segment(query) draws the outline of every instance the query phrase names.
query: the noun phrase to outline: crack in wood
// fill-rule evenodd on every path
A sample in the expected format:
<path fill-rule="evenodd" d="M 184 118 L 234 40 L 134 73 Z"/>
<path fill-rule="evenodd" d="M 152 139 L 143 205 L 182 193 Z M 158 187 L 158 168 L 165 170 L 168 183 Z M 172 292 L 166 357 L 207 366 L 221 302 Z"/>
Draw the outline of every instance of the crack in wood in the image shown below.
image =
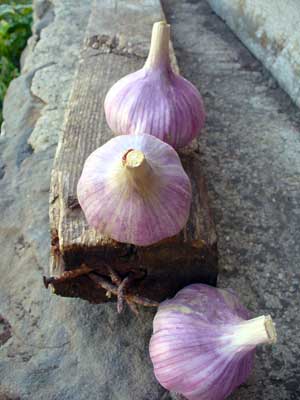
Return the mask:
<path fill-rule="evenodd" d="M 0 329 L 1 327 L 0 336 L 0 346 L 4 345 L 11 337 L 12 335 L 12 329 L 11 325 L 7 319 L 5 318 L 0 314 Z"/>
<path fill-rule="evenodd" d="M 116 55 L 132 58 L 134 57 L 145 61 L 146 57 L 140 54 L 138 54 L 122 35 L 118 35 L 111 36 L 104 34 L 100 35 L 95 35 L 87 38 L 85 43 L 86 47 L 91 48 L 96 51 L 91 54 L 92 57 L 97 56 L 103 54 L 107 54 L 112 53 Z"/>

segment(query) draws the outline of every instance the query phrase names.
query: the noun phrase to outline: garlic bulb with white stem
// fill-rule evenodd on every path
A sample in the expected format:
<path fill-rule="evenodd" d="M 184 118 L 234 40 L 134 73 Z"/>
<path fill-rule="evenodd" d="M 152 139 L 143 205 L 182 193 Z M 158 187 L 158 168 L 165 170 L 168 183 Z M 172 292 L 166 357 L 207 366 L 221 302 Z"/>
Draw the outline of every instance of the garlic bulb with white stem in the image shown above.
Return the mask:
<path fill-rule="evenodd" d="M 191 185 L 188 177 L 183 169 L 180 159 L 173 148 L 155 137 L 148 135 L 126 135 L 113 138 L 92 153 L 86 160 L 77 188 L 77 194 L 80 206 L 83 210 L 89 225 L 95 228 L 101 233 L 106 235 L 117 241 L 142 246 L 150 245 L 180 232 L 187 222 L 191 203 Z"/>
<path fill-rule="evenodd" d="M 161 303 L 153 323 L 153 335 L 150 342 L 150 354 L 154 367 L 154 373 L 161 385 L 167 389 L 184 395 L 187 400 L 223 400 L 237 387 L 245 382 L 252 369 L 255 347 L 262 343 L 276 343 L 276 334 L 274 325 L 270 316 L 263 316 L 251 319 L 248 310 L 240 304 L 239 300 L 233 292 L 208 286 L 203 284 L 193 284 L 179 291 L 174 298 Z"/>
<path fill-rule="evenodd" d="M 115 134 L 137 134 L 141 132 L 153 135 L 173 146 L 177 149 L 185 146 L 199 134 L 204 125 L 205 117 L 204 107 L 201 95 L 194 85 L 173 71 L 171 66 L 169 54 L 170 26 L 163 21 L 155 23 L 153 27 L 150 51 L 146 62 L 143 68 L 122 78 L 112 86 L 107 94 L 104 105 L 107 123 Z"/>

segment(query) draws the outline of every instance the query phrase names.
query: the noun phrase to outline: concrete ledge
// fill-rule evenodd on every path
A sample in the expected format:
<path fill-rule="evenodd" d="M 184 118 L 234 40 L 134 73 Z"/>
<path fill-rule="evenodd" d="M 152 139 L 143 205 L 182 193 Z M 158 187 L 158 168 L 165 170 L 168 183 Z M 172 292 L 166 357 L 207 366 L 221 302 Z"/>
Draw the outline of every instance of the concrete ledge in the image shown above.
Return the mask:
<path fill-rule="evenodd" d="M 277 80 L 280 85 L 291 97 L 296 104 L 300 107 L 300 4 L 298 0 L 227 0 L 208 0 L 208 2 L 216 13 L 224 20 L 250 50 L 270 71 Z"/>

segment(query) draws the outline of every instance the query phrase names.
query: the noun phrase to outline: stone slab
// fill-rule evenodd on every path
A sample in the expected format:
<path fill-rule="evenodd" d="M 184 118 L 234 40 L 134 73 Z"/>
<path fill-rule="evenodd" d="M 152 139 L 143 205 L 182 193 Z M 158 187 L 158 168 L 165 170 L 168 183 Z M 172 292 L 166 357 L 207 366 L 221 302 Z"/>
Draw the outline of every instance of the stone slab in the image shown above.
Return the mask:
<path fill-rule="evenodd" d="M 175 1 L 169 0 L 164 2 L 166 13 L 173 26 L 173 42 L 182 73 L 202 90 L 208 111 L 207 134 L 201 141 L 203 168 L 210 184 L 210 194 L 217 226 L 220 271 L 218 287 L 231 287 L 237 292 L 245 305 L 256 315 L 271 313 L 277 325 L 278 341 L 276 346 L 259 348 L 254 371 L 249 381 L 231 396 L 230 400 L 298 400 L 300 396 L 300 366 L 298 360 L 300 341 L 299 330 L 300 326 L 299 265 L 300 243 L 300 112 L 285 92 L 279 88 L 272 76 L 215 14 L 205 1 Z"/>
<path fill-rule="evenodd" d="M 277 80 L 280 85 L 291 97 L 298 106 L 300 106 L 300 4 L 298 0 L 216 0 L 208 0 L 208 2 L 216 13 L 224 20 L 250 50 L 270 71 Z"/>

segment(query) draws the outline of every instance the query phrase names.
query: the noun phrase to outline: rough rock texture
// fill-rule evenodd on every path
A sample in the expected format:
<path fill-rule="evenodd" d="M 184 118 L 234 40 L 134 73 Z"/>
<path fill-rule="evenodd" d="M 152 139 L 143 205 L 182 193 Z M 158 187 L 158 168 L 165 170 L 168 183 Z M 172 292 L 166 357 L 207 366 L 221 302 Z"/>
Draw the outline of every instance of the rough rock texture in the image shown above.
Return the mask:
<path fill-rule="evenodd" d="M 218 15 L 222 17 L 230 27 L 239 37 L 242 41 L 253 53 L 272 73 L 298 106 L 300 105 L 300 4 L 298 0 L 217 0 L 207 0 Z"/>
<path fill-rule="evenodd" d="M 90 0 L 55 0 L 37 2 L 36 34 L 23 61 L 23 75 L 11 84 L 5 103 L 5 124 L 0 141 L 0 245 L 1 251 L 0 274 L 0 399 L 92 400 L 170 400 L 171 396 L 155 382 L 147 350 L 151 329 L 153 314 L 145 309 L 137 320 L 128 312 L 121 316 L 116 315 L 114 304 L 94 306 L 80 300 L 60 298 L 42 288 L 41 275 L 49 269 L 48 202 L 49 176 L 58 136 L 82 37 L 90 9 Z M 164 4 L 169 19 L 173 24 L 173 38 L 182 73 L 202 90 L 208 112 L 207 129 L 201 140 L 203 168 L 210 184 L 210 194 L 219 235 L 220 261 L 223 270 L 218 286 L 231 286 L 239 293 L 242 300 L 255 314 L 272 313 L 277 324 L 279 340 L 277 346 L 259 348 L 255 370 L 250 380 L 233 395 L 231 399 L 256 400 L 295 400 L 300 398 L 299 382 L 300 372 L 298 360 L 300 319 L 299 310 L 300 198 L 299 188 L 300 172 L 299 111 L 261 65 L 248 52 L 204 1 L 165 0 Z"/>
<path fill-rule="evenodd" d="M 165 391 L 155 381 L 147 351 L 152 325 L 153 314 L 145 310 L 137 320 L 128 312 L 121 316 L 116 315 L 115 303 L 103 307 L 93 306 L 84 301 L 61 298 L 53 295 L 42 286 L 42 274 L 48 274 L 49 258 L 49 238 L 48 206 L 50 173 L 53 159 L 80 47 L 90 12 L 91 1 L 70 0 L 36 1 L 36 14 L 35 33 L 23 58 L 23 75 L 11 83 L 5 102 L 4 113 L 5 122 L 0 141 L 0 245 L 1 251 L 0 274 L 0 399 L 94 400 L 103 399 L 158 399 Z"/>
<path fill-rule="evenodd" d="M 221 272 L 219 282 L 220 287 L 231 287 L 237 291 L 243 301 L 255 314 L 271 313 L 277 323 L 278 344 L 272 347 L 259 348 L 255 370 L 252 377 L 231 399 L 299 400 L 300 367 L 298 362 L 300 317 L 298 310 L 300 305 L 299 289 L 300 215 L 300 113 L 289 98 L 276 84 L 273 78 L 235 37 L 204 1 L 181 2 L 165 1 L 167 15 L 172 16 L 174 45 L 182 73 L 199 87 L 204 95 L 208 113 L 207 134 L 201 141 L 203 152 L 203 165 L 210 187 L 210 191 L 217 227 Z"/>

